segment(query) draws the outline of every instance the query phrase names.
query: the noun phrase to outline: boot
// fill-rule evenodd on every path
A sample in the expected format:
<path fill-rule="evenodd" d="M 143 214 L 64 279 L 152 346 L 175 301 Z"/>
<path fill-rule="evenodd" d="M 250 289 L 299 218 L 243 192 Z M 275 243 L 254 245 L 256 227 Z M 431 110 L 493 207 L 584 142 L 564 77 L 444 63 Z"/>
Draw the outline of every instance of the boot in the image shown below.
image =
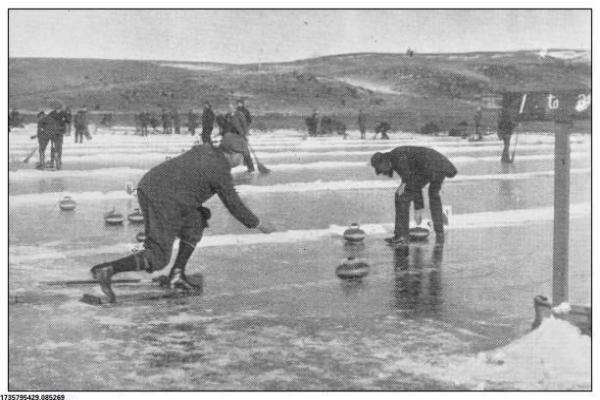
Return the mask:
<path fill-rule="evenodd" d="M 174 264 L 169 274 L 169 284 L 171 288 L 177 289 L 181 289 L 185 291 L 202 291 L 202 286 L 189 282 L 185 274 L 185 267 L 195 248 L 196 247 L 187 242 L 181 241 L 180 244 L 178 254 Z"/>
<path fill-rule="evenodd" d="M 402 247 L 404 246 L 408 246 L 409 242 L 410 241 L 406 238 L 401 236 L 396 236 L 387 238 L 384 239 L 389 245 Z"/>
<path fill-rule="evenodd" d="M 113 304 L 116 300 L 116 296 L 111 286 L 113 275 L 121 272 L 136 271 L 140 269 L 136 253 L 135 254 L 107 263 L 103 263 L 95 266 L 91 269 L 94 279 L 98 280 L 102 291 L 107 297 L 109 302 Z"/>

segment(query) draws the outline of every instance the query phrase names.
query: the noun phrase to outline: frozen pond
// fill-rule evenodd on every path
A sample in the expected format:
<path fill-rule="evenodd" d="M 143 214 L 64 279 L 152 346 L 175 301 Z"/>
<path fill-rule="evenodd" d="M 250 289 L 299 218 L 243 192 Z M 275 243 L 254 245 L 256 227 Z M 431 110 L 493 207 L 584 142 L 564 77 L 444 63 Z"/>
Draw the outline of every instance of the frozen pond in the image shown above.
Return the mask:
<path fill-rule="evenodd" d="M 239 170 L 234 173 L 243 200 L 260 216 L 268 217 L 281 231 L 266 236 L 244 228 L 229 215 L 217 197 L 207 203 L 213 214 L 206 236 L 190 261 L 189 272 L 204 274 L 204 294 L 199 297 L 93 307 L 79 302 L 82 293 L 98 289 L 48 287 L 43 282 L 66 279 L 89 279 L 90 266 L 125 255 L 134 245 L 139 226 L 105 227 L 101 214 L 114 206 L 124 214 L 138 205 L 124 190 L 126 182 L 136 182 L 149 168 L 191 146 L 193 138 L 185 135 L 138 137 L 125 130 L 99 131 L 93 140 L 78 146 L 66 137 L 62 171 L 44 172 L 33 169 L 36 156 L 27 164 L 20 162 L 36 144 L 29 139 L 33 127 L 12 131 L 9 143 L 9 272 L 10 296 L 19 300 L 9 307 L 9 382 L 11 390 L 161 389 L 208 390 L 237 389 L 360 389 L 385 390 L 458 389 L 585 389 L 590 387 L 589 342 L 559 323 L 543 326 L 538 336 L 526 335 L 533 318 L 532 299 L 537 294 L 551 295 L 553 175 L 553 137 L 541 133 L 521 136 L 514 166 L 500 165 L 501 142 L 489 136 L 479 143 L 455 138 L 393 133 L 390 141 L 359 140 L 355 131 L 347 142 L 338 137 L 302 139 L 300 132 L 255 133 L 250 140 L 260 159 L 273 170 L 270 175 L 249 177 Z M 455 163 L 460 173 L 445 183 L 441 198 L 454 212 L 443 249 L 427 243 L 404 250 L 389 249 L 382 241 L 393 228 L 393 194 L 398 181 L 376 176 L 368 162 L 373 151 L 386 151 L 403 144 L 424 145 L 439 149 Z M 589 303 L 591 287 L 591 137 L 574 133 L 572 137 L 570 290 L 572 303 Z M 360 255 L 371 265 L 370 273 L 361 282 L 349 284 L 336 278 L 333 270 L 347 255 Z M 354 221 L 369 227 L 364 247 L 346 246 L 338 233 Z M 577 359 L 568 365 L 568 352 L 551 354 L 540 351 L 560 335 L 567 341 L 560 345 Z M 60 212 L 56 202 L 67 193 L 79 203 L 74 213 Z M 481 358 L 505 345 L 502 365 Z M 117 296 L 140 289 L 116 285 Z M 150 279 L 148 274 L 132 273 L 123 277 Z M 524 347 L 533 350 L 524 358 Z"/>

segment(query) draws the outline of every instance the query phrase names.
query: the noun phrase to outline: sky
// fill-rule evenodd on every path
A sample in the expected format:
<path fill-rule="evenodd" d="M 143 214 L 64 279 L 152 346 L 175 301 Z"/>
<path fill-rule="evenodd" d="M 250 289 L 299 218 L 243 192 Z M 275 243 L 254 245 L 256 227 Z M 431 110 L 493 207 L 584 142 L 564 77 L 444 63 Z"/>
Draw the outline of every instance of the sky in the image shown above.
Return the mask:
<path fill-rule="evenodd" d="M 54 57 L 167 60 L 242 63 L 288 61 L 325 55 L 364 52 L 404 53 L 409 47 L 421 53 L 484 51 L 537 50 L 551 48 L 591 49 L 591 12 L 570 10 L 368 10 L 111 10 L 10 10 L 9 15 L 9 57 Z"/>

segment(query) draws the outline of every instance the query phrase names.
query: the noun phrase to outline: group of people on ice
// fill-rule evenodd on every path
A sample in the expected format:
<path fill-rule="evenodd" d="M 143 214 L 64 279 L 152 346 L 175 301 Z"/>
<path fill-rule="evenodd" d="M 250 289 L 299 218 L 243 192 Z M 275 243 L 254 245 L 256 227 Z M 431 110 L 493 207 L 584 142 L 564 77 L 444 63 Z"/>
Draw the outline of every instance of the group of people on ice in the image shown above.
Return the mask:
<path fill-rule="evenodd" d="M 60 170 L 62 167 L 62 149 L 64 136 L 70 136 L 73 125 L 75 129 L 75 143 L 82 143 L 84 137 L 91 139 L 88 127 L 88 123 L 87 110 L 85 106 L 78 110 L 74 118 L 69 107 L 65 108 L 62 102 L 56 100 L 50 103 L 52 109 L 47 115 L 43 110 L 37 114 L 37 133 L 31 138 L 37 138 L 38 143 L 39 161 L 35 168 L 40 169 L 48 169 L 48 168 Z M 50 143 L 50 161 L 46 163 L 46 150 Z"/>
<path fill-rule="evenodd" d="M 192 108 L 187 114 L 187 121 L 186 125 L 189 134 L 195 135 L 198 128 L 201 127 L 202 131 L 201 135 L 203 143 L 210 143 L 213 130 L 216 122 L 219 127 L 221 135 L 232 126 L 240 132 L 237 133 L 247 136 L 248 128 L 252 120 L 251 112 L 246 108 L 244 99 L 239 99 L 235 104 L 229 103 L 227 113 L 216 115 L 210 102 L 206 101 L 203 107 L 202 114 L 196 113 Z M 181 117 L 178 111 L 175 109 L 168 110 L 164 107 L 159 116 L 148 111 L 144 111 L 135 115 L 136 129 L 140 134 L 145 136 L 149 133 L 148 128 L 152 127 L 152 133 L 173 134 L 181 134 Z M 238 111 L 243 114 L 244 120 L 238 119 Z M 158 132 L 159 120 L 162 128 L 162 132 Z"/>
<path fill-rule="evenodd" d="M 310 117 L 306 118 L 305 122 L 309 136 L 315 136 L 326 135 L 336 133 L 346 139 L 348 136 L 346 125 L 342 122 L 330 117 L 321 115 L 318 109 L 315 109 Z M 361 139 L 366 139 L 367 125 L 367 116 L 361 108 L 358 114 L 357 122 Z M 377 138 L 377 134 L 381 134 L 381 139 L 389 139 L 387 133 L 391 130 L 391 126 L 387 121 L 382 121 L 375 127 L 373 139 Z"/>

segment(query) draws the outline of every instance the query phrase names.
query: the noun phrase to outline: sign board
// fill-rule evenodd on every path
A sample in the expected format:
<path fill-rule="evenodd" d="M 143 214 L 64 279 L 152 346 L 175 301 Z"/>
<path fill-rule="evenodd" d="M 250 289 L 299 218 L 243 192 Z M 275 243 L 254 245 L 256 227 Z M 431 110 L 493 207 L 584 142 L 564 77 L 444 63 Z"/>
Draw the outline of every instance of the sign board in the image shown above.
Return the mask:
<path fill-rule="evenodd" d="M 498 110 L 502 108 L 502 101 L 503 97 L 500 95 L 483 95 L 485 96 L 481 96 L 481 106 L 483 110 Z"/>
<path fill-rule="evenodd" d="M 502 101 L 502 108 L 507 110 L 513 115 L 516 120 L 525 121 L 587 119 L 591 119 L 591 91 L 589 90 L 572 91 L 542 92 L 508 92 L 503 94 Z"/>

